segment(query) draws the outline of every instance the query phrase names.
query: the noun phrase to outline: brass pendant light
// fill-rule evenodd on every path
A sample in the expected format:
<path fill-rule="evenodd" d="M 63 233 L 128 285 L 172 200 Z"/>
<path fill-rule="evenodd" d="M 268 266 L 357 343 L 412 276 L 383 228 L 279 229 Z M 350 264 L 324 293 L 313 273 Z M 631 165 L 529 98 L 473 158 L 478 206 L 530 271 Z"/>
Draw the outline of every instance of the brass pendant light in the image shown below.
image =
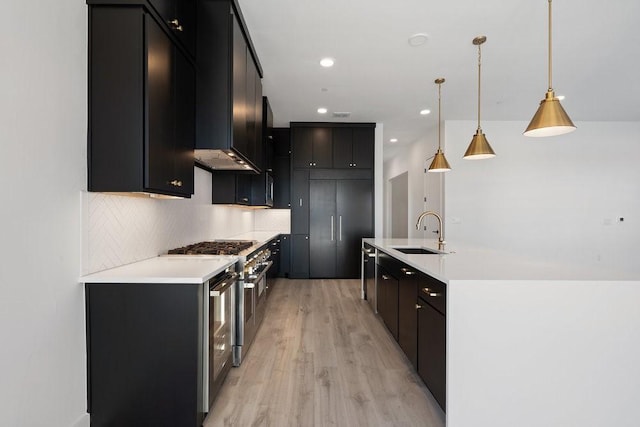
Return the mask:
<path fill-rule="evenodd" d="M 434 81 L 438 86 L 438 149 L 435 155 L 431 164 L 428 169 L 428 172 L 446 172 L 452 169 L 445 157 L 443 152 L 441 148 L 441 85 L 445 82 L 445 78 L 439 78 Z"/>
<path fill-rule="evenodd" d="M 548 81 L 549 85 L 546 94 L 534 116 L 524 133 L 525 136 L 536 137 L 542 137 L 560 135 L 574 131 L 576 128 L 556 97 L 552 85 L 552 0 L 548 0 Z"/>
<path fill-rule="evenodd" d="M 481 97 L 481 46 L 486 40 L 486 36 L 479 36 L 473 39 L 472 43 L 478 46 L 478 125 L 476 133 L 473 137 L 472 140 L 463 157 L 465 159 L 486 159 L 495 157 L 495 153 L 486 138 L 484 133 L 483 133 L 480 125 Z"/>

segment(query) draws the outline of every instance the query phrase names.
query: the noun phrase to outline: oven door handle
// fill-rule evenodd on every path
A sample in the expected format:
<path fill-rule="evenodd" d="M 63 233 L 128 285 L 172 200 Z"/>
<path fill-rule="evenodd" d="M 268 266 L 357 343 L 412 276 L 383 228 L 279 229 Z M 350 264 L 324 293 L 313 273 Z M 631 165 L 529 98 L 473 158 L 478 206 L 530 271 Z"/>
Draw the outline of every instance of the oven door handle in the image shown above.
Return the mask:
<path fill-rule="evenodd" d="M 217 283 L 210 288 L 210 297 L 218 297 L 225 291 L 234 283 L 236 282 L 239 275 L 235 271 L 226 276 L 222 281 Z"/>
<path fill-rule="evenodd" d="M 273 261 L 268 261 L 266 267 L 254 278 L 252 278 L 250 282 L 245 281 L 244 284 L 244 288 L 253 288 L 255 287 L 255 283 L 258 283 L 271 267 L 273 265 Z"/>

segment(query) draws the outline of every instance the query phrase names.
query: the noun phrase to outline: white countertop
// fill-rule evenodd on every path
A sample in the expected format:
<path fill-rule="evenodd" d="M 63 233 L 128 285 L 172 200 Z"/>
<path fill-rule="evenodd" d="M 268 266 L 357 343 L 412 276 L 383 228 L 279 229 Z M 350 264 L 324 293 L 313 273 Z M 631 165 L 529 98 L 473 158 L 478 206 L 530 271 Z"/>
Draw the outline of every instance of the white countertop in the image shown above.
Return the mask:
<path fill-rule="evenodd" d="M 98 272 L 81 277 L 79 281 L 83 283 L 151 283 L 174 284 L 198 284 L 203 283 L 237 262 L 238 257 L 226 255 L 172 255 L 170 256 L 160 256 Z"/>
<path fill-rule="evenodd" d="M 561 263 L 536 260 L 526 257 L 484 248 L 468 246 L 455 243 L 447 243 L 443 255 L 425 254 L 405 254 L 394 249 L 393 246 L 406 247 L 422 247 L 437 251 L 438 245 L 436 239 L 405 239 L 365 238 L 363 241 L 387 253 L 393 257 L 433 277 L 445 282 L 456 280 L 560 280 L 568 281 L 575 280 L 595 280 L 600 281 L 617 280 L 638 280 L 637 275 L 626 272 L 599 269 L 597 265 L 591 265 L 579 266 Z"/>
<path fill-rule="evenodd" d="M 236 235 L 223 239 L 219 240 L 253 240 L 257 241 L 260 246 L 265 243 L 279 235 L 284 233 L 272 231 L 256 231 L 252 232 L 249 232 Z"/>

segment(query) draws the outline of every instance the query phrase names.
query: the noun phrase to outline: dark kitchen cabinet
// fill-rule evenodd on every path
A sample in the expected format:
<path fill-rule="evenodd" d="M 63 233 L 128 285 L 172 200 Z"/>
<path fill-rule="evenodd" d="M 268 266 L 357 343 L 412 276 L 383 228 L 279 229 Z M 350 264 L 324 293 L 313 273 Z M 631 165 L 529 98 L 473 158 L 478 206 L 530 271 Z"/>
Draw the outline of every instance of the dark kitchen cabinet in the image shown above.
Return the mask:
<path fill-rule="evenodd" d="M 377 302 L 376 295 L 377 297 L 376 280 L 376 249 L 372 246 L 365 243 L 363 249 L 362 248 L 363 254 L 364 269 L 365 295 L 366 299 L 374 312 L 377 312 Z"/>
<path fill-rule="evenodd" d="M 198 68 L 197 91 L 196 130 L 197 135 L 195 156 L 197 161 L 207 167 L 214 169 L 232 169 L 243 170 L 246 165 L 258 173 L 262 170 L 263 163 L 262 138 L 262 86 L 261 81 L 262 71 L 240 13 L 235 7 L 236 2 L 232 1 L 197 0 L 197 62 Z"/>
<path fill-rule="evenodd" d="M 188 426 L 197 427 L 201 425 L 205 414 L 202 401 L 202 371 L 201 356 L 203 352 L 202 326 L 204 322 L 202 284 L 86 284 L 87 367 L 88 371 L 88 409 L 93 427 L 110 426 L 134 427 L 141 426 Z"/>
<path fill-rule="evenodd" d="M 196 0 L 149 0 L 152 6 L 157 12 L 177 39 L 182 43 L 192 56 L 195 56 L 196 24 Z"/>
<path fill-rule="evenodd" d="M 193 150 L 195 138 L 195 68 L 182 50 L 172 41 L 163 28 L 145 8 L 92 5 L 89 10 L 89 126 L 88 149 L 88 191 L 113 192 L 142 192 L 187 197 L 193 194 Z"/>
<path fill-rule="evenodd" d="M 293 170 L 292 174 L 291 191 L 291 234 L 303 234 L 308 235 L 309 231 L 309 170 Z"/>
<path fill-rule="evenodd" d="M 370 127 L 341 127 L 333 129 L 333 168 L 351 168 L 370 169 L 374 167 L 374 128 Z"/>
<path fill-rule="evenodd" d="M 278 272 L 278 277 L 290 277 L 291 253 L 291 234 L 282 234 L 280 238 L 281 241 L 280 244 L 281 251 L 280 256 L 280 264 Z"/>
<path fill-rule="evenodd" d="M 311 179 L 309 183 L 309 197 L 310 201 L 309 222 L 310 269 L 310 278 L 356 278 L 360 276 L 361 239 L 372 235 L 373 225 L 371 220 L 372 216 L 373 200 L 371 180 L 366 179 Z"/>
<path fill-rule="evenodd" d="M 417 298 L 418 276 L 416 270 L 409 266 L 401 264 L 397 275 L 399 283 L 398 294 L 398 343 L 413 366 L 417 369 L 418 364 L 417 360 L 418 356 L 418 309 Z"/>
<path fill-rule="evenodd" d="M 309 278 L 309 259 L 310 255 L 309 250 L 309 236 L 304 234 L 291 234 L 291 240 L 290 275 L 289 277 L 293 279 L 302 279 Z"/>
<path fill-rule="evenodd" d="M 272 163 L 273 169 L 274 190 L 273 197 L 273 207 L 277 209 L 289 209 L 291 206 L 291 174 L 290 151 L 290 135 L 289 128 L 273 128 L 272 133 L 273 138 L 271 141 L 272 145 L 273 157 Z"/>
<path fill-rule="evenodd" d="M 418 304 L 420 308 L 418 312 L 418 373 L 425 383 L 443 410 L 446 410 L 446 285 L 433 278 L 421 274 Z"/>
<path fill-rule="evenodd" d="M 291 123 L 291 145 L 293 164 L 293 168 L 332 168 L 333 157 L 332 148 L 332 127 L 309 127 L 298 125 Z"/>
<path fill-rule="evenodd" d="M 378 312 L 384 323 L 391 334 L 397 342 L 398 336 L 398 279 L 385 269 L 382 265 L 378 264 L 377 273 L 377 302 Z"/>
<path fill-rule="evenodd" d="M 252 186 L 252 178 L 255 174 L 239 174 L 232 171 L 212 171 L 212 204 L 243 205 L 247 206 L 251 204 Z"/>

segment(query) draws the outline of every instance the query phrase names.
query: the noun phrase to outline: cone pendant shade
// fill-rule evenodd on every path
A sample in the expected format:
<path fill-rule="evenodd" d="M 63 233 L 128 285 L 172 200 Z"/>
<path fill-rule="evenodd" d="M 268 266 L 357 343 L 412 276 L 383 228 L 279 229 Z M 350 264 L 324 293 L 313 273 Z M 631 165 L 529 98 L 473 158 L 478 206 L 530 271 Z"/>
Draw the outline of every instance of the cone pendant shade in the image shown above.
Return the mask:
<path fill-rule="evenodd" d="M 445 172 L 451 170 L 451 168 L 443 153 L 441 149 L 439 148 L 436 153 L 430 166 L 428 170 L 430 172 Z"/>
<path fill-rule="evenodd" d="M 545 137 L 565 134 L 577 129 L 555 96 L 552 84 L 552 0 L 548 0 L 548 89 L 535 114 L 523 135 L 530 137 Z"/>
<path fill-rule="evenodd" d="M 533 118 L 524 133 L 525 136 L 534 137 L 544 137 L 564 134 L 574 131 L 576 127 L 571 120 L 558 100 L 555 96 L 553 90 L 546 93 L 545 99 L 540 102 L 540 105 Z"/>
<path fill-rule="evenodd" d="M 445 78 L 439 78 L 434 81 L 438 86 L 438 149 L 436 153 L 433 158 L 432 162 L 428 169 L 428 172 L 446 172 L 451 170 L 450 166 L 444 155 L 444 153 L 441 148 L 441 85 L 445 82 Z"/>
<path fill-rule="evenodd" d="M 495 153 L 486 138 L 484 133 L 479 129 L 478 129 L 464 155 L 463 158 L 468 159 L 486 159 L 494 157 Z"/>

